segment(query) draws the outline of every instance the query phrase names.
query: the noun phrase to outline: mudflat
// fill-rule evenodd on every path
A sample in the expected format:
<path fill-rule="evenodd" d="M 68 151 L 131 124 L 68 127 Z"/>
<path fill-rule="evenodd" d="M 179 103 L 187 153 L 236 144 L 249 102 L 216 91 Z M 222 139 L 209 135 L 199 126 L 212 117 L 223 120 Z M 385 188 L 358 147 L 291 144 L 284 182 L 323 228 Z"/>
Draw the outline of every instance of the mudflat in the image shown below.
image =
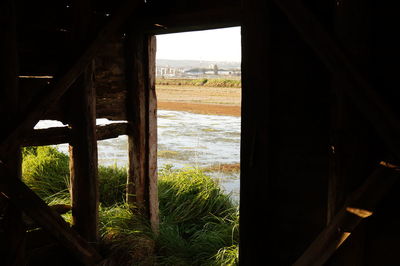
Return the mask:
<path fill-rule="evenodd" d="M 202 86 L 156 85 L 158 109 L 163 110 L 167 110 L 186 111 L 195 113 L 215 115 L 241 116 L 241 88 L 206 87 Z"/>

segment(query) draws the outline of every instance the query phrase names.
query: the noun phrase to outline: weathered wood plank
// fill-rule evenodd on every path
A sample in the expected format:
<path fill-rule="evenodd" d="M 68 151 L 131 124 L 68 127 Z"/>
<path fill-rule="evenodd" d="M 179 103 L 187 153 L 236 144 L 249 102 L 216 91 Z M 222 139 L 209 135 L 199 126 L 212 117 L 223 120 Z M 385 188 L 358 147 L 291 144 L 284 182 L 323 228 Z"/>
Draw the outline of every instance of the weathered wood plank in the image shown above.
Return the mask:
<path fill-rule="evenodd" d="M 57 128 L 39 129 L 33 130 L 21 138 L 21 146 L 36 146 L 55 145 L 69 142 L 71 138 L 70 137 L 70 129 L 67 127 L 55 127 Z"/>
<path fill-rule="evenodd" d="M 147 48 L 148 50 L 148 77 L 149 82 L 148 87 L 149 94 L 148 99 L 148 148 L 149 156 L 148 154 L 149 180 L 149 204 L 148 202 L 149 208 L 150 222 L 153 232 L 158 233 L 159 227 L 159 213 L 158 190 L 157 156 L 158 139 L 157 138 L 157 103 L 155 82 L 156 70 L 156 36 L 149 36 Z"/>
<path fill-rule="evenodd" d="M 280 7 L 294 26 L 304 39 L 314 50 L 332 73 L 340 74 L 345 81 L 346 79 L 351 88 L 343 91 L 350 97 L 357 107 L 370 122 L 383 140 L 387 148 L 400 159 L 400 140 L 398 137 L 400 134 L 400 123 L 398 119 L 386 105 L 378 94 L 374 90 L 352 61 L 348 58 L 339 46 L 324 29 L 314 14 L 307 9 L 300 1 L 282 0 L 275 0 L 276 5 Z"/>
<path fill-rule="evenodd" d="M 128 123 L 113 123 L 113 124 L 97 126 L 96 129 L 97 140 L 103 140 L 112 138 L 116 138 L 119 136 L 128 134 Z"/>
<path fill-rule="evenodd" d="M 57 128 L 40 129 L 34 130 L 24 136 L 21 141 L 21 146 L 36 146 L 55 145 L 59 144 L 68 143 L 71 141 L 70 133 L 70 129 L 67 127 L 55 127 Z M 96 133 L 97 141 L 107 139 L 116 138 L 119 136 L 128 134 L 128 123 L 112 123 L 114 124 L 96 126 Z"/>
<path fill-rule="evenodd" d="M 68 113 L 71 138 L 69 145 L 70 189 L 72 210 L 72 223 L 75 230 L 89 242 L 96 245 L 98 240 L 98 226 L 99 194 L 98 171 L 98 162 L 96 128 L 96 95 L 94 83 L 94 59 L 85 68 L 82 74 L 75 82 L 67 95 L 70 109 Z M 91 28 L 92 18 L 92 6 L 90 0 L 77 0 L 72 2 L 72 7 L 75 19 L 72 32 L 73 31 L 75 51 L 78 54 L 83 44 L 87 43 Z"/>
<path fill-rule="evenodd" d="M 141 23 L 143 23 L 145 31 L 150 34 L 161 34 L 201 30 L 221 28 L 227 27 L 240 26 L 241 20 L 241 10 L 240 3 L 236 2 L 228 6 L 209 8 L 182 11 L 171 14 L 171 12 L 159 14 L 150 9 L 143 17 L 140 18 Z"/>
<path fill-rule="evenodd" d="M 400 169 L 387 163 L 382 162 L 380 166 L 370 175 L 363 185 L 350 196 L 343 207 L 332 220 L 331 222 L 320 234 L 304 253 L 293 265 L 300 266 L 323 265 L 331 256 L 344 242 L 351 234 L 354 229 L 359 225 L 362 220 L 372 215 L 377 205 L 383 197 L 388 193 L 400 176 Z"/>
<path fill-rule="evenodd" d="M 96 112 L 98 118 L 106 118 L 116 120 L 127 120 L 126 112 L 126 108 L 124 108 L 126 101 L 126 91 L 121 92 L 112 92 L 106 95 L 102 95 L 101 97 L 97 97 L 96 102 Z M 126 86 L 125 83 L 123 89 L 125 90 Z"/>
<path fill-rule="evenodd" d="M 148 59 L 145 50 L 145 39 L 143 34 L 135 32 L 129 35 L 126 44 L 127 53 L 126 57 L 127 93 L 127 100 L 126 107 L 130 133 L 128 137 L 129 168 L 128 173 L 126 201 L 130 204 L 137 204 L 143 209 L 148 202 L 148 196 L 146 192 L 146 175 L 148 174 L 146 144 L 147 139 L 146 120 L 147 92 L 147 71 L 146 67 Z"/>
<path fill-rule="evenodd" d="M 73 252 L 77 259 L 86 265 L 94 265 L 101 260 L 101 256 L 80 236 L 75 231 L 71 229 L 69 225 L 61 216 L 56 213 L 42 200 L 20 180 L 13 177 L 8 171 L 6 167 L 3 163 L 0 163 L 0 190 L 2 194 L 16 206 L 29 216 L 42 227 L 54 236 L 58 241 L 72 252 Z"/>
<path fill-rule="evenodd" d="M 0 153 L 2 157 L 10 144 L 11 147 L 12 145 L 17 142 L 23 132 L 32 128 L 44 115 L 50 107 L 57 103 L 61 97 L 76 80 L 86 67 L 92 60 L 102 46 L 127 20 L 132 14 L 136 10 L 143 4 L 142 2 L 137 0 L 133 1 L 127 0 L 121 6 L 111 19 L 99 33 L 95 39 L 72 66 L 54 85 L 46 94 L 31 107 L 24 111 L 22 116 L 18 120 L 16 125 L 10 127 L 6 132 L 5 137 L 0 140 Z"/>
<path fill-rule="evenodd" d="M 129 133 L 128 137 L 129 145 L 129 167 L 127 185 L 127 203 L 137 205 L 141 210 L 150 220 L 152 228 L 156 233 L 158 230 L 158 204 L 157 181 L 157 128 L 156 105 L 155 82 L 155 47 L 156 49 L 155 37 L 148 36 L 140 32 L 133 31 L 128 34 L 126 58 L 127 72 L 127 86 L 128 90 L 127 111 L 129 126 Z"/>

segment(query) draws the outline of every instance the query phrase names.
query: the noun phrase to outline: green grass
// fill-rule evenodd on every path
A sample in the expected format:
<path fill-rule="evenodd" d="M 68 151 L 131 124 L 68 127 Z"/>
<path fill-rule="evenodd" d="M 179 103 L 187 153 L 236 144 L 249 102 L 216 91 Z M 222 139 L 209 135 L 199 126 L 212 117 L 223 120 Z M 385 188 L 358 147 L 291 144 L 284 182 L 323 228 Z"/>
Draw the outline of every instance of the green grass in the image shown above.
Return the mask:
<path fill-rule="evenodd" d="M 99 166 L 99 180 L 100 200 L 99 223 L 101 239 L 100 249 L 110 264 L 117 265 L 237 265 L 239 236 L 238 225 L 239 216 L 238 209 L 232 202 L 229 195 L 224 194 L 216 183 L 199 169 L 174 170 L 171 166 L 167 166 L 159 171 L 160 232 L 157 236 L 152 233 L 147 220 L 137 212 L 135 208 L 124 203 L 126 176 L 126 168 Z M 70 200 L 68 191 L 69 161 L 68 156 L 51 147 L 25 148 L 23 154 L 23 181 L 49 204 L 69 204 Z M 66 221 L 71 222 L 71 212 L 63 215 Z"/>
<path fill-rule="evenodd" d="M 239 215 L 229 196 L 223 193 L 218 186 L 213 180 L 198 169 L 172 170 L 171 166 L 160 170 L 159 188 L 160 218 L 161 222 L 160 227 L 160 234 L 157 240 L 159 258 L 157 262 L 161 265 L 236 265 L 238 256 L 236 252 L 235 258 L 236 263 L 230 264 L 220 264 L 222 258 L 227 258 L 217 254 L 227 254 L 222 250 L 231 250 L 233 246 L 237 246 L 239 241 L 238 226 L 238 221 Z M 232 256 L 228 259 L 232 262 Z"/>
<path fill-rule="evenodd" d="M 195 86 L 216 87 L 220 87 L 225 88 L 229 87 L 236 88 L 241 88 L 241 80 L 239 79 L 235 80 L 229 79 L 208 79 L 204 78 L 200 79 L 168 79 L 158 78 L 160 79 L 156 79 L 156 85 L 164 85 L 185 86 Z"/>
<path fill-rule="evenodd" d="M 47 146 L 42 147 L 37 147 L 25 148 L 23 151 L 23 161 L 22 165 L 23 181 L 45 201 L 47 197 L 51 197 L 55 194 L 64 193 L 68 193 L 69 175 L 69 160 L 68 156 L 58 151 L 54 148 Z"/>
<path fill-rule="evenodd" d="M 98 170 L 99 176 L 99 200 L 103 206 L 112 206 L 116 204 L 120 204 L 124 203 L 125 197 L 126 187 L 127 173 L 127 169 L 123 167 L 118 167 L 116 165 L 112 166 L 99 166 Z"/>
<path fill-rule="evenodd" d="M 65 154 L 50 146 L 45 146 L 41 147 L 35 147 L 25 148 L 23 152 L 23 160 L 22 169 L 23 181 L 43 199 L 47 202 L 58 201 L 60 198 L 64 204 L 69 198 L 69 157 Z M 122 168 L 115 166 L 99 166 L 98 172 L 99 174 L 99 187 L 100 201 L 103 206 L 108 206 L 123 203 L 124 199 L 126 178 L 127 178 L 127 172 L 126 168 Z"/>

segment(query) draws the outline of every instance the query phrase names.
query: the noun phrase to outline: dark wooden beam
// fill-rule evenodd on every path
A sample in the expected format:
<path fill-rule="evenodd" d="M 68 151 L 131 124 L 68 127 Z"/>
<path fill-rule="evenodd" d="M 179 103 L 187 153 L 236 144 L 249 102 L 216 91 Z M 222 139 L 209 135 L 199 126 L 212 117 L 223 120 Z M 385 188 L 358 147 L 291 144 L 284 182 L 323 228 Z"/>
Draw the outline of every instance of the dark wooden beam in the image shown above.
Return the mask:
<path fill-rule="evenodd" d="M 41 199 L 21 181 L 10 174 L 4 164 L 0 162 L 0 193 L 21 210 L 29 216 L 43 228 L 51 234 L 64 246 L 68 249 L 85 265 L 95 265 L 101 260 L 101 256 L 79 235 L 75 231 L 71 229 L 68 223 L 59 215 L 54 211 Z"/>
<path fill-rule="evenodd" d="M 99 33 L 93 42 L 88 47 L 73 65 L 55 84 L 48 92 L 29 108 L 23 112 L 23 115 L 18 120 L 16 125 L 12 126 L 6 131 L 6 135 L 0 140 L 0 158 L 2 159 L 8 147 L 14 145 L 25 131 L 32 129 L 35 125 L 53 105 L 57 103 L 61 97 L 76 80 L 86 67 L 92 60 L 102 46 L 127 20 L 132 14 L 135 11 L 143 4 L 142 1 L 136 0 L 126 0 L 110 20 Z"/>
<path fill-rule="evenodd" d="M 70 168 L 70 187 L 72 206 L 72 215 L 73 225 L 80 234 L 91 243 L 97 243 L 98 239 L 98 210 L 99 206 L 98 175 L 98 166 L 97 143 L 95 120 L 95 97 L 93 88 L 92 77 L 93 71 L 87 70 L 84 75 L 84 77 L 76 88 L 77 96 L 73 105 L 76 109 L 70 123 L 71 127 L 70 132 L 71 139 L 69 148 Z"/>
<path fill-rule="evenodd" d="M 116 138 L 119 136 L 128 134 L 128 123 L 113 123 L 113 124 L 97 126 L 96 129 L 97 140 L 103 140 L 112 138 Z"/>
<path fill-rule="evenodd" d="M 372 173 L 361 187 L 351 195 L 343 207 L 332 220 L 331 222 L 320 234 L 304 253 L 293 265 L 300 266 L 323 265 L 351 234 L 354 229 L 358 226 L 363 219 L 367 218 L 373 214 L 377 205 L 380 201 L 390 190 L 397 181 L 400 175 L 400 169 L 396 166 L 390 165 L 389 163 L 381 162 L 381 165 Z"/>
<path fill-rule="evenodd" d="M 96 128 L 96 93 L 94 83 L 94 60 L 86 65 L 84 70 L 80 77 L 76 80 L 66 96 L 69 104 L 68 113 L 71 140 L 69 145 L 70 188 L 72 211 L 72 224 L 76 231 L 90 243 L 97 246 L 98 238 L 99 182 L 98 179 L 98 162 Z M 91 0 L 77 0 L 72 2 L 72 6 L 74 17 L 72 33 L 74 38 L 73 43 L 75 53 L 78 54 L 88 39 L 92 25 L 92 7 Z"/>
<path fill-rule="evenodd" d="M 21 146 L 38 146 L 55 145 L 59 144 L 68 143 L 71 141 L 70 133 L 70 129 L 67 127 L 55 127 L 57 128 L 40 129 L 34 130 L 24 136 L 21 141 Z M 128 123 L 112 123 L 114 124 L 102 125 L 96 126 L 96 133 L 97 141 L 107 139 L 116 138 L 119 136 L 128 134 Z"/>
<path fill-rule="evenodd" d="M 171 33 L 192 31 L 214 29 L 228 27 L 240 26 L 241 22 L 241 9 L 240 5 L 237 1 L 234 5 L 207 9 L 207 8 L 183 12 L 175 12 L 165 13 L 160 15 L 150 10 L 142 17 L 140 19 L 140 23 L 144 25 L 144 30 L 150 34 L 162 34 Z"/>
<path fill-rule="evenodd" d="M 16 34 L 16 19 L 14 1 L 8 0 L 0 2 L 0 99 L 0 112 L 3 126 L 13 125 L 19 113 L 19 100 L 20 96 L 18 80 L 18 66 Z M 18 209 L 6 198 L 0 195 L 0 254 L 1 260 L 4 265 L 25 265 L 25 227 L 22 220 L 22 212 Z M 6 164 L 7 171 L 12 174 L 12 178 L 16 181 L 20 180 L 21 176 L 21 151 L 18 143 L 14 143 L 10 148 L 8 152 L 2 156 L 1 160 Z M 4 130 L 0 134 L 0 138 L 4 138 Z M 0 183 L 2 178 L 0 175 Z"/>
<path fill-rule="evenodd" d="M 315 15 L 311 12 L 298 0 L 294 1 L 290 0 L 275 0 L 276 5 L 279 6 L 303 38 L 318 55 L 332 73 L 340 76 L 349 83 L 351 89 L 343 91 L 350 97 L 357 107 L 370 122 L 385 143 L 388 150 L 400 159 L 400 123 L 398 119 L 383 101 L 356 66 L 346 55 L 340 47 L 331 37 L 318 20 Z"/>
<path fill-rule="evenodd" d="M 69 142 L 71 138 L 70 137 L 70 129 L 67 127 L 54 127 L 56 128 L 40 129 L 33 130 L 22 137 L 21 142 L 21 146 L 38 146 L 55 145 Z"/>
<path fill-rule="evenodd" d="M 129 147 L 129 167 L 127 185 L 127 194 L 126 199 L 128 203 L 139 207 L 144 214 L 149 218 L 154 231 L 158 232 L 158 213 L 157 170 L 157 124 L 155 82 L 155 49 L 156 45 L 154 36 L 149 36 L 142 33 L 133 31 L 129 33 L 126 45 L 127 87 L 128 92 L 127 99 L 127 110 L 129 126 L 129 133 L 128 137 Z"/>

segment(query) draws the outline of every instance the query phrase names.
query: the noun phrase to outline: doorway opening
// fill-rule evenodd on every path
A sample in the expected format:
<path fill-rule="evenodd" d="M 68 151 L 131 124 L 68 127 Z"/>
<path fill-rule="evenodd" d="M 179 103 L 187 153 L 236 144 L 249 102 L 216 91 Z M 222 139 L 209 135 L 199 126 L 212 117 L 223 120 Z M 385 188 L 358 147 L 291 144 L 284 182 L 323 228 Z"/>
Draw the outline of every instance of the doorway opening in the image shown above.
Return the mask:
<path fill-rule="evenodd" d="M 176 238 L 187 242 L 185 249 L 189 252 L 192 242 L 194 247 L 215 245 L 210 236 L 217 234 L 228 240 L 203 253 L 215 258 L 220 254 L 230 254 L 229 259 L 237 262 L 239 241 L 238 222 L 239 215 L 238 211 L 240 188 L 241 83 L 241 43 L 240 26 L 224 29 L 157 35 L 156 72 L 156 84 L 158 123 L 158 154 L 160 205 L 161 220 L 165 219 L 169 220 L 164 208 L 170 213 L 175 213 L 177 208 L 189 220 L 173 223 L 177 233 L 187 229 L 187 234 L 178 234 Z M 163 189 L 177 194 L 170 196 L 178 199 L 175 208 L 168 197 L 163 198 Z M 209 228 L 199 233 L 214 218 L 224 233 L 215 228 Z M 204 185 L 212 188 L 208 191 Z M 180 188 L 174 190 L 173 186 Z"/>

